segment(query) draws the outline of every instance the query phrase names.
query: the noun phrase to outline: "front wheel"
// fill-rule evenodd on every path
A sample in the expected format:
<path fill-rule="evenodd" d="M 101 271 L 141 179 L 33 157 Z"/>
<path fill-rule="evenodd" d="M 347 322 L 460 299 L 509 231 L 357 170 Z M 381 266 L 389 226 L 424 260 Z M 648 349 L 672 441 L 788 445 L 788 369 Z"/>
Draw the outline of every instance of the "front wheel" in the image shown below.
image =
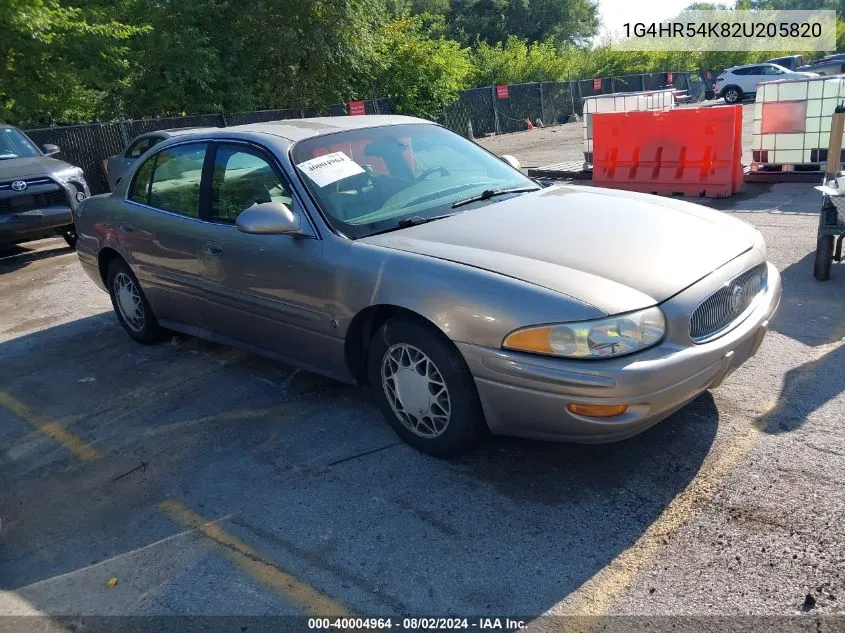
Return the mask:
<path fill-rule="evenodd" d="M 723 94 L 725 102 L 729 104 L 735 104 L 739 102 L 742 97 L 742 93 L 738 88 L 734 87 L 729 87 L 725 89 Z"/>
<path fill-rule="evenodd" d="M 136 278 L 126 263 L 120 259 L 114 259 L 109 265 L 107 275 L 107 284 L 114 309 L 119 321 L 131 338 L 142 344 L 151 344 L 159 341 L 160 329 L 157 320 L 150 307 Z"/>
<path fill-rule="evenodd" d="M 75 225 L 71 225 L 62 230 L 61 234 L 64 239 L 71 248 L 75 249 L 78 237 L 75 227 Z"/>
<path fill-rule="evenodd" d="M 372 393 L 383 414 L 396 432 L 404 441 L 421 451 L 441 458 L 459 456 L 473 449 L 485 435 L 487 429 L 473 378 L 464 360 L 448 339 L 433 328 L 410 318 L 396 317 L 387 321 L 376 333 L 369 348 L 368 371 Z"/>

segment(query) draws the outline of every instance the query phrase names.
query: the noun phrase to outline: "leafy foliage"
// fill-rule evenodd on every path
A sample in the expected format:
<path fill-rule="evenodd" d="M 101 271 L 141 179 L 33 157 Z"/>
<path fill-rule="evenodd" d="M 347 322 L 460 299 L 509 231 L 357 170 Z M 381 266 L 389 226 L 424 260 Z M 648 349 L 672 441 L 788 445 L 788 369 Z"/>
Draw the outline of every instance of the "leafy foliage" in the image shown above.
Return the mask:
<path fill-rule="evenodd" d="M 552 81 L 669 70 L 718 70 L 732 65 L 762 61 L 787 52 L 650 53 L 613 51 L 608 43 L 591 42 L 599 27 L 597 0 L 252 0 L 246 3 L 236 0 L 75 0 L 72 8 L 63 0 L 0 0 L 0 120 L 30 125 L 286 107 L 319 109 L 351 99 L 394 96 L 401 112 L 436 118 L 463 88 L 489 84 Z M 845 0 L 734 0 L 735 8 L 845 8 Z M 845 48 L 845 22 L 837 22 L 837 45 Z M 696 3 L 701 8 L 717 3 Z"/>

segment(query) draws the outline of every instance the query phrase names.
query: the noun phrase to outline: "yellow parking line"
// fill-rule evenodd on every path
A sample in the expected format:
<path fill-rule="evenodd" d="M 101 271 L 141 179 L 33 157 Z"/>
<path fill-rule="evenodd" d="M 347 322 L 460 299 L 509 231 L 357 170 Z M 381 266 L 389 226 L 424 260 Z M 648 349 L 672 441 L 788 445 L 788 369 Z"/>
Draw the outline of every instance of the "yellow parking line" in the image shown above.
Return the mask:
<path fill-rule="evenodd" d="M 219 551 L 256 580 L 272 589 L 283 598 L 303 611 L 316 616 L 349 616 L 349 612 L 339 603 L 324 595 L 306 583 L 282 571 L 262 557 L 259 552 L 227 532 L 214 522 L 210 522 L 192 511 L 176 500 L 169 499 L 159 504 L 159 508 L 173 521 L 184 527 L 198 530 L 217 545 Z"/>
<path fill-rule="evenodd" d="M 79 458 L 85 461 L 97 460 L 101 457 L 100 453 L 75 435 L 67 431 L 56 422 L 34 413 L 26 406 L 6 392 L 0 392 L 0 404 L 28 422 L 42 433 L 71 451 Z"/>
<path fill-rule="evenodd" d="M 755 429 L 748 429 L 743 432 L 725 439 L 719 450 L 706 459 L 695 479 L 671 502 L 635 543 L 621 553 L 610 563 L 561 603 L 562 611 L 555 609 L 554 614 L 593 616 L 604 615 L 640 571 L 645 570 L 665 548 L 663 540 L 678 532 L 700 506 L 719 488 L 720 484 L 752 449 L 760 437 L 760 433 Z M 579 630 L 583 629 L 583 623 L 579 623 Z"/>
<path fill-rule="evenodd" d="M 723 439 L 706 458 L 694 480 L 671 502 L 635 543 L 621 553 L 605 567 L 586 582 L 551 611 L 554 615 L 597 616 L 605 615 L 638 573 L 647 568 L 665 550 L 664 539 L 677 533 L 693 516 L 697 508 L 710 499 L 736 467 L 751 451 L 763 435 L 757 425 Z M 842 346 L 845 339 L 815 348 L 804 365 L 813 363 Z M 590 620 L 592 627 L 576 618 L 565 630 L 591 631 L 600 625 L 599 620 Z M 766 419 L 777 413 L 783 405 L 784 398 L 780 398 L 757 420 Z"/>

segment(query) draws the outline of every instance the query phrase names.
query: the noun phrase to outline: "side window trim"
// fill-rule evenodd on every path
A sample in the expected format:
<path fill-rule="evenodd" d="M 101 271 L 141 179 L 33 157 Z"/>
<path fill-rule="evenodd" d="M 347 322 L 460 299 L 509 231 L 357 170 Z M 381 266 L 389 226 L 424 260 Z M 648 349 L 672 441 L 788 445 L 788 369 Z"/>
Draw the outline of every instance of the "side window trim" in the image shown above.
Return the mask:
<path fill-rule="evenodd" d="M 157 153 L 149 159 L 151 163 L 151 169 L 149 177 L 147 183 L 145 195 L 144 200 L 145 200 L 144 204 L 149 205 L 150 198 L 151 194 L 152 184 L 156 169 L 158 160 L 159 153 Z"/>
<path fill-rule="evenodd" d="M 150 191 L 158 157 L 158 153 L 156 153 L 138 166 L 134 173 L 130 184 L 126 191 L 125 201 L 149 206 Z M 146 185 L 146 189 L 143 202 L 133 199 L 138 177 L 142 170 L 148 163 L 152 166 L 149 175 Z"/>

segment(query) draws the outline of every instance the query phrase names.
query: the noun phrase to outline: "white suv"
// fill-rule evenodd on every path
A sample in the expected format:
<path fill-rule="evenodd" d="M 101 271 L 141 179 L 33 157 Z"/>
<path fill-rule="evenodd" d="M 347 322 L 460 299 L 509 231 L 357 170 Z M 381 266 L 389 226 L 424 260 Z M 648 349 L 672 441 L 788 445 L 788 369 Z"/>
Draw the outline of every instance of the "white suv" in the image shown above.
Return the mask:
<path fill-rule="evenodd" d="M 792 71 L 776 64 L 767 63 L 753 65 L 737 66 L 728 69 L 718 76 L 713 86 L 715 97 L 723 97 L 726 103 L 733 104 L 740 102 L 744 96 L 750 96 L 756 93 L 758 83 L 783 79 L 793 79 L 801 77 L 817 77 L 818 73 Z"/>

